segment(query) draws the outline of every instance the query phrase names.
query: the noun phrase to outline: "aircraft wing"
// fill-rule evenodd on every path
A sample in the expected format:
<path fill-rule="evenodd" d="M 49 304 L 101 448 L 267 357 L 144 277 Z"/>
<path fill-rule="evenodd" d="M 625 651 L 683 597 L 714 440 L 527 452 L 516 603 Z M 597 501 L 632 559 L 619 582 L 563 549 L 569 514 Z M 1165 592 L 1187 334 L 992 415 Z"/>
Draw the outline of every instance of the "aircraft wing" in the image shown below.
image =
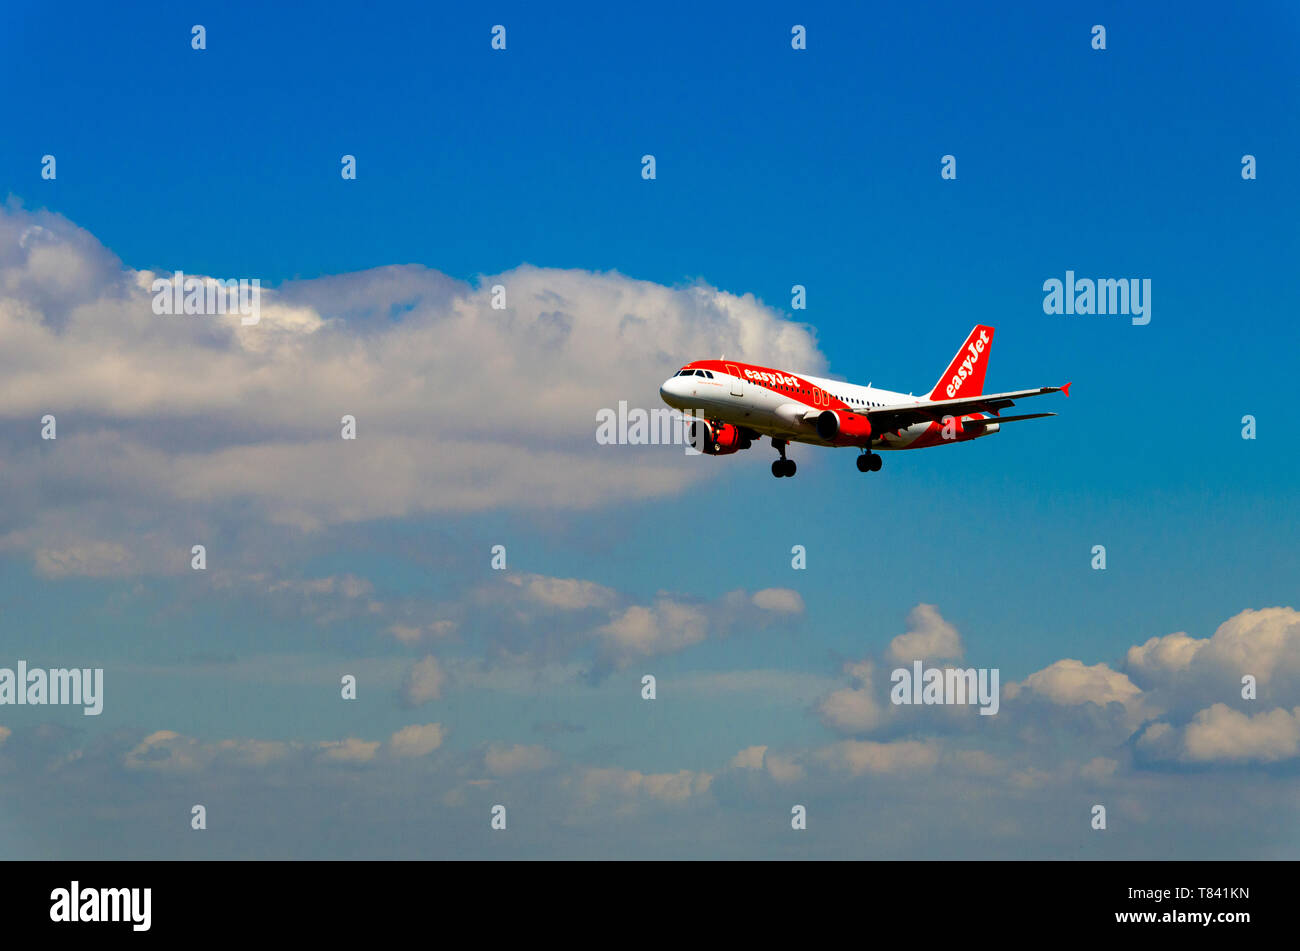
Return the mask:
<path fill-rule="evenodd" d="M 870 419 L 874 432 L 888 432 L 898 430 L 917 423 L 941 422 L 945 416 L 959 417 L 973 413 L 996 413 L 1005 408 L 1015 405 L 1015 400 L 1056 392 L 1065 392 L 1068 398 L 1071 383 L 1058 387 L 1048 387 L 946 400 L 924 400 L 911 404 L 896 405 L 871 409 L 864 412 L 853 410 Z M 1031 416 L 1003 417 L 1002 421 L 1012 421 L 1046 414 L 1035 414 Z M 994 418 L 990 423 L 1000 421 Z"/>

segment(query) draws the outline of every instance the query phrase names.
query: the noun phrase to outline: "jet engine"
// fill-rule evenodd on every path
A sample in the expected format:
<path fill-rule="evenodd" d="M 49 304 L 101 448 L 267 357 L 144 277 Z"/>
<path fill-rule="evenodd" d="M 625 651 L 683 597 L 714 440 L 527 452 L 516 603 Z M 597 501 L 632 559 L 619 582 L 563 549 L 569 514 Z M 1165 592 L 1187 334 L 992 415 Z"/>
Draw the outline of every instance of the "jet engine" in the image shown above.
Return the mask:
<path fill-rule="evenodd" d="M 751 438 L 739 428 L 729 423 L 713 423 L 706 420 L 696 420 L 690 424 L 688 435 L 692 446 L 705 454 L 716 455 L 730 454 L 750 447 Z"/>
<path fill-rule="evenodd" d="M 869 445 L 872 433 L 872 427 L 868 417 L 844 411 L 825 410 L 816 419 L 816 430 L 819 438 L 837 445 Z"/>

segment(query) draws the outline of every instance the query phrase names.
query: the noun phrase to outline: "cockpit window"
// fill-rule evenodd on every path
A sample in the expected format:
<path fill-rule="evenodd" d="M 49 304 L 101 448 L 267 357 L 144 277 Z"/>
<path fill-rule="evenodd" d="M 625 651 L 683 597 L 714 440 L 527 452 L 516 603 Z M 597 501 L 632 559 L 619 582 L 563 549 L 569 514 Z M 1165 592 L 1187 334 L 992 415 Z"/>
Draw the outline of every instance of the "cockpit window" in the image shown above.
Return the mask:
<path fill-rule="evenodd" d="M 703 370 L 704 375 L 709 379 L 713 379 L 713 375 L 711 371 L 709 371 L 705 370 L 704 372 Z"/>
<path fill-rule="evenodd" d="M 678 376 L 689 376 L 694 374 L 694 370 L 687 368 L 679 371 Z"/>

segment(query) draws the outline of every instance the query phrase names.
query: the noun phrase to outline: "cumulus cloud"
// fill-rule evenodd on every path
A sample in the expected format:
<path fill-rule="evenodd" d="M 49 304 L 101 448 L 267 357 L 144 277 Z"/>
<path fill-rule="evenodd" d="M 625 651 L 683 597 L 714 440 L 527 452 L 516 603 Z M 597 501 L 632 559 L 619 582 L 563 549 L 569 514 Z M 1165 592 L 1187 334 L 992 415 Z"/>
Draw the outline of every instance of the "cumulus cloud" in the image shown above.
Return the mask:
<path fill-rule="evenodd" d="M 1223 703 L 1217 703 L 1198 712 L 1189 723 L 1180 728 L 1165 722 L 1152 723 L 1139 738 L 1137 747 L 1157 759 L 1169 759 L 1198 764 L 1227 763 L 1267 763 L 1293 759 L 1300 753 L 1300 706 L 1292 710 L 1276 708 L 1251 715 L 1232 708 Z"/>
<path fill-rule="evenodd" d="M 764 764 L 769 775 L 779 784 L 786 784 L 798 782 L 805 778 L 806 772 L 803 766 L 793 757 L 789 757 L 769 752 L 765 757 Z"/>
<path fill-rule="evenodd" d="M 439 723 L 423 724 L 413 724 L 396 731 L 388 740 L 388 748 L 396 757 L 418 757 L 425 756 L 439 748 L 445 739 L 446 729 Z"/>
<path fill-rule="evenodd" d="M 1118 703 L 1125 707 L 1134 704 L 1140 699 L 1142 692 L 1126 675 L 1101 662 L 1088 667 L 1079 660 L 1066 658 L 1055 662 L 1048 667 L 1032 674 L 1022 683 L 1008 685 L 1007 694 L 1011 699 L 1027 691 L 1058 705 L 1073 706 L 1090 703 L 1103 707 L 1111 703 Z"/>
<path fill-rule="evenodd" d="M 325 741 L 317 744 L 317 754 L 322 761 L 330 763 L 353 764 L 367 763 L 374 759 L 381 745 L 379 741 L 364 741 L 353 737 L 339 741 Z"/>
<path fill-rule="evenodd" d="M 753 595 L 753 604 L 761 610 L 779 614 L 802 614 L 805 608 L 804 602 L 800 594 L 792 589 L 780 588 L 771 588 L 758 591 Z"/>
<path fill-rule="evenodd" d="M 846 664 L 845 670 L 857 684 L 831 692 L 819 703 L 818 712 L 823 722 L 834 729 L 848 733 L 863 733 L 871 731 L 885 722 L 887 710 L 878 698 L 879 685 L 874 683 L 875 665 L 869 660 Z"/>
<path fill-rule="evenodd" d="M 1184 632 L 1178 632 L 1161 637 L 1153 637 L 1141 645 L 1129 647 L 1126 658 L 1129 670 L 1149 676 L 1167 672 L 1187 670 L 1197 653 L 1209 641 L 1190 637 Z"/>
<path fill-rule="evenodd" d="M 942 618 L 935 605 L 922 603 L 917 605 L 907 616 L 907 632 L 896 637 L 890 643 L 888 655 L 891 660 L 902 663 L 910 663 L 916 660 L 958 658 L 962 656 L 963 649 L 961 639 L 955 628 Z"/>
<path fill-rule="evenodd" d="M 762 770 L 776 782 L 782 784 L 797 782 L 805 778 L 806 770 L 798 760 L 797 756 L 777 754 L 769 751 L 765 745 L 750 746 L 736 754 L 729 763 L 730 768 L 755 771 Z"/>
<path fill-rule="evenodd" d="M 1154 823 L 1163 823 L 1174 838 L 1210 802 L 1247 796 L 1265 819 L 1232 827 L 1249 841 L 1233 840 L 1242 854 L 1279 854 L 1272 827 L 1291 810 L 1290 782 L 1300 750 L 1300 706 L 1255 709 L 1256 704 L 1210 702 L 1186 717 L 1161 713 L 1113 736 L 1062 730 L 1056 717 L 1104 709 L 1131 723 L 1136 712 L 1151 710 L 1150 699 L 1136 682 L 1167 669 L 1177 679 L 1201 661 L 1178 659 L 1179 638 L 1152 645 L 1129 672 L 1067 658 L 1026 677 L 996 718 L 971 717 L 979 726 L 953 743 L 926 734 L 929 723 L 909 720 L 906 734 L 885 741 L 851 738 L 830 744 L 776 748 L 761 744 L 726 747 L 716 772 L 570 765 L 546 747 L 494 742 L 460 754 L 445 749 L 445 727 L 435 724 L 409 725 L 382 741 L 357 738 L 311 743 L 240 739 L 205 742 L 162 729 L 139 740 L 125 738 L 107 748 L 138 784 L 140 773 L 225 776 L 235 769 L 283 767 L 274 774 L 277 785 L 301 771 L 318 784 L 349 782 L 352 769 L 372 771 L 367 778 L 408 769 L 422 769 L 441 801 L 469 809 L 508 798 L 513 789 L 536 795 L 540 811 L 566 825 L 600 822 L 608 817 L 707 815 L 713 821 L 712 807 L 769 811 L 811 798 L 839 825 L 845 803 L 879 805 L 901 827 L 951 820 L 950 830 L 976 826 L 991 837 L 954 850 L 961 855 L 999 841 L 1008 851 L 1032 848 L 1057 827 L 1060 798 L 1066 789 L 1104 789 L 1109 804 L 1146 837 L 1129 854 L 1144 854 Z M 66 732 L 9 736 L 3 746 L 4 763 L 68 741 Z M 1277 630 L 1256 612 L 1238 616 L 1244 652 L 1257 656 Z M 757 610 L 752 593 L 733 593 L 696 606 L 711 618 L 739 607 Z M 74 770 L 95 756 L 95 743 L 70 753 L 60 748 L 47 771 Z M 859 690 L 882 671 L 878 660 L 846 664 L 845 671 Z M 1044 854 L 1069 854 L 1078 844 L 1066 836 L 1044 847 Z M 823 703 L 822 716 L 841 707 Z M 871 783 L 871 797 L 862 796 L 863 783 Z M 910 848 L 902 833 L 896 849 Z"/>
<path fill-rule="evenodd" d="M 711 636 L 725 636 L 733 630 L 760 628 L 776 623 L 788 623 L 804 611 L 803 599 L 795 592 L 787 589 L 771 588 L 749 594 L 742 590 L 731 591 L 710 602 L 691 602 L 667 593 L 660 593 L 651 604 L 633 604 L 614 610 L 607 622 L 596 627 L 591 633 L 601 667 L 623 667 L 641 658 L 679 651 L 699 643 Z"/>
<path fill-rule="evenodd" d="M 126 754 L 124 763 L 130 769 L 167 770 L 181 771 L 198 768 L 201 762 L 195 755 L 198 744 L 194 739 L 182 736 L 174 731 L 160 730 L 146 736 L 140 743 Z M 202 762 L 208 761 L 205 755 Z"/>
<path fill-rule="evenodd" d="M 932 741 L 906 741 L 884 742 L 844 740 L 819 752 L 819 758 L 833 768 L 847 771 L 850 775 L 857 776 L 867 773 L 881 774 L 908 773 L 931 769 L 939 760 L 939 745 Z"/>
<path fill-rule="evenodd" d="M 246 327 L 237 318 L 154 315 L 149 272 L 127 268 L 89 234 L 58 215 L 10 209 L 0 212 L 0 420 L 9 420 L 6 476 L 11 515 L 0 536 L 0 549 L 28 553 L 49 574 L 163 571 L 166 553 L 140 541 L 146 520 L 166 538 L 178 523 L 215 519 L 236 503 L 251 517 L 303 529 L 432 512 L 470 512 L 503 507 L 587 508 L 675 493 L 719 470 L 658 447 L 598 446 L 594 440 L 595 412 L 624 400 L 635 406 L 658 406 L 658 384 L 688 356 L 725 351 L 738 358 L 818 372 L 824 365 L 809 328 L 789 321 L 748 294 L 740 296 L 700 283 L 672 288 L 614 273 L 519 267 L 472 285 L 412 264 L 264 287 L 260 322 Z M 50 411 L 58 415 L 59 439 L 50 445 L 35 437 L 32 422 Z M 340 420 L 346 413 L 357 420 L 357 439 L 340 439 Z M 507 309 L 492 309 L 490 288 L 505 286 Z"/>
<path fill-rule="evenodd" d="M 1296 757 L 1300 737 L 1300 707 L 1293 711 L 1278 708 L 1250 716 L 1220 703 L 1200 712 L 1185 729 L 1184 741 L 1187 757 L 1195 762 L 1220 759 L 1272 761 Z"/>
<path fill-rule="evenodd" d="M 1291 708 L 1300 702 L 1300 613 L 1289 607 L 1244 610 L 1221 624 L 1210 638 L 1197 638 L 1182 632 L 1151 638 L 1127 650 L 1121 670 L 1104 663 L 1088 665 L 1077 659 L 1063 659 L 1005 688 L 1006 697 L 1020 704 L 1039 703 L 1058 712 L 1071 711 L 1095 727 L 1118 729 L 1126 736 L 1136 735 L 1136 748 L 1148 762 L 1165 761 L 1196 763 L 1267 762 L 1291 757 Z M 1251 716 L 1227 705 L 1242 702 L 1243 677 L 1253 677 L 1258 687 L 1256 702 L 1272 708 Z M 1021 733 L 1042 732 L 1045 722 L 1026 726 Z"/>
<path fill-rule="evenodd" d="M 1194 638 L 1183 632 L 1152 638 L 1128 650 L 1124 667 L 1143 687 L 1159 697 L 1163 706 L 1187 714 L 1214 699 L 1239 694 L 1243 677 L 1249 675 L 1258 683 L 1258 700 L 1289 706 L 1300 704 L 1300 613 L 1291 607 L 1277 607 L 1242 611 L 1220 625 L 1210 638 Z"/>
<path fill-rule="evenodd" d="M 666 596 L 659 596 L 652 606 L 636 605 L 628 607 L 594 632 L 603 653 L 612 659 L 616 665 L 623 666 L 638 658 L 679 650 L 702 641 L 708 636 L 707 614 L 697 606 L 678 602 Z"/>
<path fill-rule="evenodd" d="M 887 702 L 894 682 L 893 671 L 868 658 L 847 663 L 844 668 L 852 683 L 825 696 L 817 706 L 817 712 L 827 726 L 845 734 L 862 734 L 880 731 L 887 727 L 895 729 L 914 729 L 921 724 L 948 729 L 959 726 L 976 707 L 965 704 L 925 706 L 902 706 Z M 885 658 L 904 667 L 910 676 L 915 662 L 936 661 L 943 670 L 953 667 L 951 662 L 943 663 L 941 659 L 960 657 L 964 650 L 960 635 L 954 627 L 943 618 L 935 605 L 922 603 L 915 606 L 907 616 L 905 633 L 894 638 L 885 652 Z"/>
<path fill-rule="evenodd" d="M 446 674 L 436 657 L 428 655 L 412 665 L 408 671 L 401 688 L 401 700 L 405 706 L 417 706 L 440 698 L 447 679 Z"/>

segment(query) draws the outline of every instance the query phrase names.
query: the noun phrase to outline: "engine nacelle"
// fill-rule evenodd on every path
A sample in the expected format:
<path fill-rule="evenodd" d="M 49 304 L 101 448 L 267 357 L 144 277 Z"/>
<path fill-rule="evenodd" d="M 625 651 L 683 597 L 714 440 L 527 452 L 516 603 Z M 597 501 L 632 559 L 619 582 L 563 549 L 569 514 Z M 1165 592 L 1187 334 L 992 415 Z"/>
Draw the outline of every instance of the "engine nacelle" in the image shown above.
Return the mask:
<path fill-rule="evenodd" d="M 739 428 L 729 423 L 715 424 L 705 420 L 697 420 L 691 423 L 688 434 L 693 447 L 706 454 L 715 455 L 730 454 L 750 447 L 751 441 Z"/>
<path fill-rule="evenodd" d="M 865 416 L 844 411 L 825 410 L 816 419 L 816 430 L 819 438 L 837 445 L 857 445 L 861 446 L 869 444 L 872 433 L 871 423 Z"/>

